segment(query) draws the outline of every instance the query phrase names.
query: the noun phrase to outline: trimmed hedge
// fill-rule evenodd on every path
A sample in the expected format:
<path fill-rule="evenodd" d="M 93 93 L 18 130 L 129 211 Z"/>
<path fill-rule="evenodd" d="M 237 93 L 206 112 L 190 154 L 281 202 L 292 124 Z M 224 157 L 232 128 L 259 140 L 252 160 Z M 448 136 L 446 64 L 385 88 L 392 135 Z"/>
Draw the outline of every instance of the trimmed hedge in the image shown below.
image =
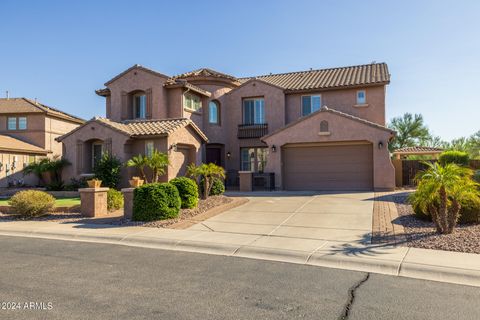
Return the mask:
<path fill-rule="evenodd" d="M 118 209 L 122 208 L 124 204 L 124 200 L 123 195 L 120 191 L 113 189 L 109 189 L 107 193 L 107 209 L 110 211 L 118 210 Z"/>
<path fill-rule="evenodd" d="M 181 200 L 181 208 L 194 208 L 198 205 L 199 196 L 198 187 L 195 181 L 189 178 L 185 177 L 178 177 L 171 180 L 170 183 L 174 185 L 178 190 Z"/>
<path fill-rule="evenodd" d="M 36 190 L 27 190 L 18 192 L 9 200 L 9 204 L 17 214 L 27 218 L 33 217 L 37 217 L 45 214 L 54 207 L 55 203 L 55 198 L 49 194 L 45 192 Z"/>
<path fill-rule="evenodd" d="M 136 221 L 151 221 L 165 219 L 176 218 L 179 213 L 181 205 L 181 200 L 177 189 L 172 183 L 151 183 L 153 184 L 148 184 L 135 188 L 133 200 L 133 214 L 132 219 Z"/>
<path fill-rule="evenodd" d="M 460 166 L 469 166 L 469 156 L 466 152 L 451 150 L 450 151 L 446 151 L 440 154 L 439 159 L 440 165 L 444 166 L 449 163 L 454 163 Z"/>

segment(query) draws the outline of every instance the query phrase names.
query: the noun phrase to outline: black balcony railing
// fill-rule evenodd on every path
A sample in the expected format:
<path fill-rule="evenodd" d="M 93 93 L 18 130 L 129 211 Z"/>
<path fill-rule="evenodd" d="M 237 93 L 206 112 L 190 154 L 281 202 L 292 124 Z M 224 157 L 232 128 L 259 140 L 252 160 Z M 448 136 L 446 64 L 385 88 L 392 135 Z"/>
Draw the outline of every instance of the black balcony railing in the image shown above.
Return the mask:
<path fill-rule="evenodd" d="M 267 123 L 264 123 L 260 124 L 242 124 L 238 125 L 238 130 L 237 137 L 240 139 L 244 139 L 259 138 L 267 134 L 268 134 L 268 125 Z"/>

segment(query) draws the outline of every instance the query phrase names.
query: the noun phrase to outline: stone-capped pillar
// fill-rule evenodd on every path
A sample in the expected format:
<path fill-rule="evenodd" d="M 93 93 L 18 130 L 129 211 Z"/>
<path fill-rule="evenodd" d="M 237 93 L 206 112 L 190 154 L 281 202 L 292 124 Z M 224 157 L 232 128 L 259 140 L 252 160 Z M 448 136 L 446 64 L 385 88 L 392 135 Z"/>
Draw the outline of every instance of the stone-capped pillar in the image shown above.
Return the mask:
<path fill-rule="evenodd" d="M 79 190 L 81 202 L 81 212 L 83 216 L 90 217 L 94 217 L 103 216 L 108 214 L 107 205 L 107 192 L 110 188 L 81 188 Z"/>
<path fill-rule="evenodd" d="M 253 172 L 249 171 L 239 171 L 239 182 L 240 188 L 239 186 L 240 191 L 245 192 L 250 192 L 252 191 L 253 181 L 252 182 L 253 176 Z"/>
<path fill-rule="evenodd" d="M 124 218 L 128 219 L 132 219 L 133 213 L 133 197 L 135 188 L 124 188 L 120 190 L 123 194 L 124 200 Z"/>

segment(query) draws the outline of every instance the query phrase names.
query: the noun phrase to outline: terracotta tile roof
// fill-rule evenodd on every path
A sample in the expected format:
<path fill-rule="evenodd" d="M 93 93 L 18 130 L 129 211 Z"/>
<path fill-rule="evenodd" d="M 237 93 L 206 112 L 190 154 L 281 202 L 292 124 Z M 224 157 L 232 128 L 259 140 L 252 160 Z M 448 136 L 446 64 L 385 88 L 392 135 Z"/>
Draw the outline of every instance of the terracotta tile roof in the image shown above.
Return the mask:
<path fill-rule="evenodd" d="M 135 120 L 120 122 L 113 121 L 106 118 L 96 117 L 87 122 L 85 125 L 92 122 L 98 122 L 104 125 L 131 137 L 154 136 L 166 136 L 183 127 L 190 126 L 195 130 L 204 141 L 209 141 L 206 136 L 194 122 L 189 119 L 184 118 L 153 120 Z M 74 132 L 80 129 L 80 127 L 56 139 L 60 141 Z"/>
<path fill-rule="evenodd" d="M 169 79 L 164 85 L 164 87 L 169 88 L 173 88 L 182 87 L 187 88 L 191 90 L 206 96 L 209 97 L 211 96 L 211 93 L 182 79 Z"/>
<path fill-rule="evenodd" d="M 59 118 L 67 120 L 81 124 L 85 122 L 85 120 L 75 116 L 69 114 L 52 107 L 43 104 L 26 98 L 0 98 L 0 112 L 5 114 L 10 113 L 43 113 Z"/>
<path fill-rule="evenodd" d="M 158 76 L 165 78 L 171 78 L 163 74 L 148 68 L 142 66 L 138 64 L 136 64 L 131 67 L 117 75 L 113 78 L 108 81 L 104 84 L 106 86 L 124 75 L 134 69 L 138 69 L 152 74 Z"/>
<path fill-rule="evenodd" d="M 0 151 L 5 152 L 13 152 L 24 153 L 47 155 L 50 152 L 39 147 L 34 145 L 12 137 L 7 135 L 0 135 Z"/>
<path fill-rule="evenodd" d="M 364 124 L 379 129 L 390 132 L 392 136 L 396 133 L 391 129 L 373 122 L 352 115 L 323 106 L 321 109 L 306 116 L 304 116 L 295 121 L 294 121 L 279 129 L 273 132 L 262 137 L 261 138 L 262 141 L 267 138 L 276 134 L 301 122 L 318 114 L 323 112 L 327 112 L 335 114 Z"/>
<path fill-rule="evenodd" d="M 102 89 L 95 90 L 95 93 L 100 96 L 107 97 L 105 96 L 110 96 L 111 92 L 109 88 L 100 88 Z"/>
<path fill-rule="evenodd" d="M 259 79 L 276 86 L 283 88 L 287 91 L 300 91 L 316 89 L 338 88 L 343 87 L 350 87 L 381 84 L 388 84 L 390 80 L 390 75 L 388 71 L 388 67 L 386 63 L 374 63 L 370 64 L 326 69 L 313 70 L 276 74 L 265 75 L 254 77 L 240 78 L 239 81 L 243 83 L 252 79 Z"/>
<path fill-rule="evenodd" d="M 183 79 L 193 77 L 211 77 L 224 78 L 229 79 L 235 81 L 239 81 L 236 77 L 223 73 L 207 68 L 203 68 L 188 72 L 174 76 L 172 79 Z"/>
<path fill-rule="evenodd" d="M 444 151 L 444 149 L 440 148 L 432 147 L 418 146 L 414 146 L 412 147 L 405 147 L 397 149 L 392 152 L 395 154 L 413 154 L 432 153 L 440 153 Z"/>

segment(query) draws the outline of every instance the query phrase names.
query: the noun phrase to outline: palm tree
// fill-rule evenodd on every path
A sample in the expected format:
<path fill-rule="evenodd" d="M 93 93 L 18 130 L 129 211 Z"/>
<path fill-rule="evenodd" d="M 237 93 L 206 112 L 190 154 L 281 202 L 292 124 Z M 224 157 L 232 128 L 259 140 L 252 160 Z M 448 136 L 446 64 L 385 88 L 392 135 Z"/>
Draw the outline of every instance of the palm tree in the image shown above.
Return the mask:
<path fill-rule="evenodd" d="M 406 113 L 401 117 L 396 117 L 392 119 L 388 127 L 396 131 L 397 133 L 393 141 L 389 146 L 391 151 L 400 148 L 419 145 L 426 143 L 430 139 L 430 134 L 428 129 L 424 123 L 423 116 L 419 114 L 412 115 L 411 113 Z"/>
<path fill-rule="evenodd" d="M 137 156 L 135 156 L 128 160 L 126 164 L 129 167 L 134 167 L 138 168 L 141 174 L 142 178 L 145 182 L 146 183 L 148 183 L 146 174 L 145 173 L 145 166 L 146 168 L 148 162 L 148 158 L 147 157 L 140 154 Z"/>
<path fill-rule="evenodd" d="M 193 163 L 188 166 L 187 171 L 187 176 L 189 176 L 198 182 L 202 180 L 201 177 L 203 177 L 203 193 L 202 198 L 207 199 L 213 185 L 213 180 L 216 178 L 225 179 L 225 172 L 224 168 L 217 165 L 213 163 L 203 164 L 197 166 Z"/>
<path fill-rule="evenodd" d="M 156 150 L 154 150 L 151 156 L 147 157 L 147 166 L 152 169 L 152 182 L 158 182 L 159 178 L 161 175 L 165 174 L 165 169 L 169 164 L 168 155 L 165 153 L 160 152 Z"/>
<path fill-rule="evenodd" d="M 457 222 L 462 203 L 469 201 L 480 203 L 480 196 L 479 185 L 472 180 L 473 171 L 469 168 L 463 167 L 450 163 L 443 166 L 438 163 L 431 163 L 425 162 L 428 168 L 417 175 L 418 186 L 414 198 L 422 200 L 418 202 L 423 212 L 429 212 L 436 227 L 438 232 L 442 234 L 449 234 L 453 232 Z"/>

